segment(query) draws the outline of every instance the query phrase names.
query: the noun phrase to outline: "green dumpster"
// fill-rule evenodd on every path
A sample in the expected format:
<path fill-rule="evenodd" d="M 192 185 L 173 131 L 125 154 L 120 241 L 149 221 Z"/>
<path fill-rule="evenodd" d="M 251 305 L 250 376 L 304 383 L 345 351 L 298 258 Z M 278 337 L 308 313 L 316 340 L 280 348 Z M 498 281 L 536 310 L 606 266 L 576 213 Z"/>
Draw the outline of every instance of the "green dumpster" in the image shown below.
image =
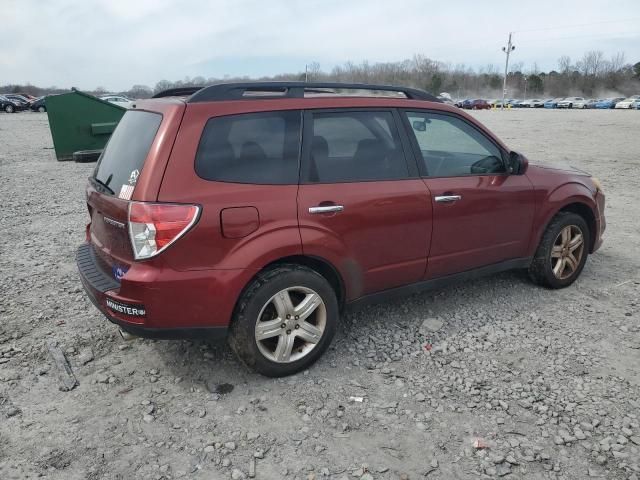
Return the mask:
<path fill-rule="evenodd" d="M 103 149 L 111 134 L 126 111 L 126 109 L 74 89 L 71 93 L 49 96 L 46 101 L 48 118 L 56 155 L 58 161 L 74 160 L 74 153 L 84 156 L 90 155 L 91 152 L 98 153 Z"/>

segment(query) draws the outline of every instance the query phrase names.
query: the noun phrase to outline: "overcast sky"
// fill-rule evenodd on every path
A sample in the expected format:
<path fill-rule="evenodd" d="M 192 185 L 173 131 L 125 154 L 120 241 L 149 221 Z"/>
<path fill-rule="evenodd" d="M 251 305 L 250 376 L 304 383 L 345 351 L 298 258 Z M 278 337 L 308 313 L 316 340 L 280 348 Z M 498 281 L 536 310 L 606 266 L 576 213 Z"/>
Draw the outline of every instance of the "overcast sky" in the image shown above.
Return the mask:
<path fill-rule="evenodd" d="M 443 62 L 479 67 L 491 64 L 504 67 L 504 55 L 500 49 L 506 43 L 508 31 L 514 31 L 514 62 L 524 62 L 526 71 L 535 61 L 541 70 L 556 69 L 558 58 L 565 53 L 576 60 L 587 50 L 602 50 L 607 57 L 621 51 L 630 63 L 640 62 L 640 0 L 577 1 L 541 0 L 534 3 L 515 0 L 478 1 L 474 0 L 326 0 L 316 1 L 256 0 L 202 1 L 182 0 L 2 0 L 0 39 L 0 84 L 29 82 L 36 85 L 91 89 L 100 86 L 113 91 L 128 89 L 134 84 L 154 85 L 161 79 L 176 80 L 194 76 L 217 77 L 246 75 L 254 76 L 303 71 L 305 63 L 318 62 L 324 71 L 347 61 L 399 61 L 419 53 Z"/>

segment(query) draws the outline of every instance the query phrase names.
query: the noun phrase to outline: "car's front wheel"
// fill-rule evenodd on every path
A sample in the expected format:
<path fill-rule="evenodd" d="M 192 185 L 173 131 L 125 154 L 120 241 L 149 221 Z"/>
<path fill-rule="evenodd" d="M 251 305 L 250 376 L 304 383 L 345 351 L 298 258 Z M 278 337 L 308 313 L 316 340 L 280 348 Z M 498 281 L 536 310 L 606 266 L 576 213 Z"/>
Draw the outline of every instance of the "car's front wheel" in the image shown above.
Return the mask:
<path fill-rule="evenodd" d="M 14 111 L 15 110 L 13 105 L 9 104 L 8 103 L 5 107 L 5 112 L 8 113 L 13 113 Z"/>
<path fill-rule="evenodd" d="M 46 112 L 46 108 L 43 106 L 39 106 L 38 108 L 38 112 L 42 113 Z"/>
<path fill-rule="evenodd" d="M 529 269 L 530 276 L 535 283 L 554 289 L 563 288 L 572 284 L 580 274 L 583 269 L 587 259 L 590 242 L 590 231 L 584 218 L 577 214 L 570 212 L 560 212 L 555 216 L 546 229 Z"/>
<path fill-rule="evenodd" d="M 245 290 L 240 299 L 230 328 L 229 343 L 241 360 L 250 368 L 264 375 L 275 377 L 290 375 L 308 367 L 318 359 L 329 345 L 335 333 L 339 316 L 338 302 L 333 288 L 325 278 L 313 270 L 299 265 L 283 265 L 259 274 Z"/>

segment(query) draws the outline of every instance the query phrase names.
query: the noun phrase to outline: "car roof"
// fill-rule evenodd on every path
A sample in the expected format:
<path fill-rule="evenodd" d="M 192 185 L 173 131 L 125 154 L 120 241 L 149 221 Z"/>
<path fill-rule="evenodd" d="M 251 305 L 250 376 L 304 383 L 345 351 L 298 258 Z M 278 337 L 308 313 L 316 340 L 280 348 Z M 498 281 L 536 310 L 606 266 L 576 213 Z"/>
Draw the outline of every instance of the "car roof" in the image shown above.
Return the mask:
<path fill-rule="evenodd" d="M 240 83 L 223 83 L 202 87 L 183 87 L 166 90 L 156 94 L 153 98 L 159 98 L 173 96 L 188 97 L 185 102 L 192 103 L 214 101 L 266 99 L 305 98 L 312 96 L 323 96 L 327 97 L 342 96 L 368 97 L 375 96 L 425 100 L 441 102 L 437 97 L 424 91 L 409 87 L 402 86 L 371 84 L 324 82 L 242 82 Z"/>

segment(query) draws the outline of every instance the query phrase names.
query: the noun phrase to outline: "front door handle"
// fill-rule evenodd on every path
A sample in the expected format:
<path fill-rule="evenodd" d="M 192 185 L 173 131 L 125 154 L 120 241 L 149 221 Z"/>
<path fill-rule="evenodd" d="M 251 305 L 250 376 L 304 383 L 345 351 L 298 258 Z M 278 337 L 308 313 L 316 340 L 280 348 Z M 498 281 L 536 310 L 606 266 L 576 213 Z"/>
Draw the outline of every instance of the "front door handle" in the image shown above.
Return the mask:
<path fill-rule="evenodd" d="M 444 195 L 442 196 L 437 196 L 435 197 L 435 201 L 439 203 L 449 203 L 457 201 L 462 199 L 462 195 Z"/>
<path fill-rule="evenodd" d="M 322 205 L 318 206 L 311 207 L 310 206 L 308 210 L 310 214 L 314 214 L 331 213 L 340 212 L 344 210 L 344 206 L 340 205 Z"/>

